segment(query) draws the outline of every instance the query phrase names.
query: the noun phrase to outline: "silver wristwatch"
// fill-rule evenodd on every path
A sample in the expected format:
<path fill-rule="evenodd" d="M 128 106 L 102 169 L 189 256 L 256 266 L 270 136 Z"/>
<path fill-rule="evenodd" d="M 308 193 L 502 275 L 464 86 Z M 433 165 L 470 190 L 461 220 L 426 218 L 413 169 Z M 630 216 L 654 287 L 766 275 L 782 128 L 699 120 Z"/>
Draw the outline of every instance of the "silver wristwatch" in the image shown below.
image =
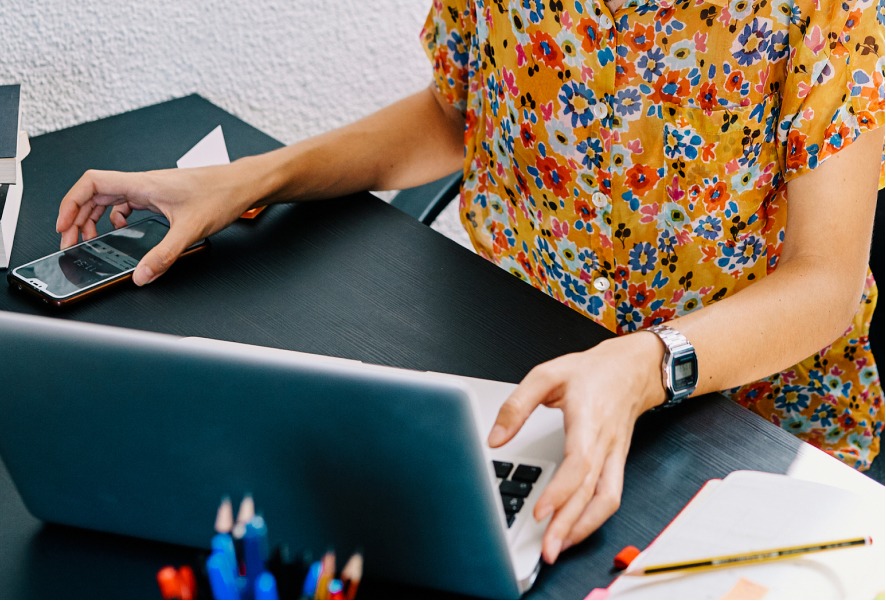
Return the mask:
<path fill-rule="evenodd" d="M 695 390 L 698 380 L 698 366 L 695 349 L 685 336 L 676 330 L 664 324 L 649 326 L 648 331 L 656 335 L 663 343 L 665 347 L 665 352 L 662 362 L 662 378 L 667 397 L 661 408 L 669 408 L 677 405 L 690 395 Z"/>

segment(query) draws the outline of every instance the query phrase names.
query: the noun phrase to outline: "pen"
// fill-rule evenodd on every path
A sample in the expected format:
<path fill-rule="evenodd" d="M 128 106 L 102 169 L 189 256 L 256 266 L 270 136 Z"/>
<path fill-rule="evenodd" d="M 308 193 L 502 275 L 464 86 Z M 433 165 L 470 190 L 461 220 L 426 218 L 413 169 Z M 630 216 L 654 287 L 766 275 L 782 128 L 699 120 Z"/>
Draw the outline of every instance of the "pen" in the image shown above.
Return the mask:
<path fill-rule="evenodd" d="M 238 589 L 234 576 L 231 573 L 227 564 L 227 560 L 220 553 L 214 553 L 208 558 L 206 566 L 212 592 L 214 598 L 220 600 L 236 600 L 241 598 Z"/>
<path fill-rule="evenodd" d="M 251 493 L 246 493 L 239 506 L 236 523 L 244 525 L 244 526 L 252 520 L 255 516 L 255 507 L 254 500 Z"/>
<path fill-rule="evenodd" d="M 318 582 L 321 570 L 321 561 L 314 561 L 311 565 L 308 571 L 303 585 L 302 594 L 302 599 L 314 599 L 317 589 Z"/>
<path fill-rule="evenodd" d="M 231 500 L 229 496 L 223 497 L 217 512 L 215 527 L 215 531 L 218 533 L 230 533 L 234 523 L 233 518 L 233 509 Z"/>
<path fill-rule="evenodd" d="M 267 529 L 263 516 L 257 515 L 246 525 L 243 541 L 243 548 L 246 582 L 246 590 L 250 594 L 256 594 L 255 589 L 256 582 L 260 575 L 266 571 L 266 561 L 268 557 L 267 546 Z"/>
<path fill-rule="evenodd" d="M 859 537 L 818 543 L 751 551 L 740 553 L 649 566 L 626 571 L 624 576 L 642 576 L 666 573 L 677 571 L 687 571 L 706 570 L 787 559 L 795 556 L 831 550 L 872 544 L 872 537 Z"/>
<path fill-rule="evenodd" d="M 324 600 L 329 598 L 329 583 L 334 577 L 336 569 L 336 561 L 334 552 L 328 551 L 322 559 L 321 568 L 314 597 L 316 599 Z"/>
<path fill-rule="evenodd" d="M 255 593 L 254 598 L 257 600 L 275 600 L 279 599 L 276 581 L 273 575 L 268 572 L 262 572 L 256 580 L 255 587 Z"/>
<path fill-rule="evenodd" d="M 343 584 L 343 591 L 346 599 L 355 599 L 358 587 L 362 578 L 363 568 L 363 558 L 362 554 L 358 552 L 353 554 L 346 563 L 342 570 L 341 577 Z"/>

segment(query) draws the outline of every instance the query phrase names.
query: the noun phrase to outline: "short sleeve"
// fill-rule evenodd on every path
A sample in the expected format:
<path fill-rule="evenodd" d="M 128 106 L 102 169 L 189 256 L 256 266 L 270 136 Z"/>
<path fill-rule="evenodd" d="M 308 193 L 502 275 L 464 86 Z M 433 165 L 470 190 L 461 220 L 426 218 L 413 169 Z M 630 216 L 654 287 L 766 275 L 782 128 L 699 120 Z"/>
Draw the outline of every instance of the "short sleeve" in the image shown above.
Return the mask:
<path fill-rule="evenodd" d="M 884 6 L 880 0 L 797 0 L 789 33 L 790 56 L 787 66 L 786 86 L 783 90 L 779 134 L 784 154 L 785 179 L 790 180 L 811 170 L 830 156 L 849 145 L 863 132 L 884 126 Z M 879 187 L 883 187 L 882 169 Z"/>
<path fill-rule="evenodd" d="M 434 0 L 421 34 L 425 51 L 433 65 L 434 79 L 437 89 L 450 104 L 462 112 L 466 111 L 470 69 L 470 51 L 475 29 L 475 24 L 471 0 Z"/>

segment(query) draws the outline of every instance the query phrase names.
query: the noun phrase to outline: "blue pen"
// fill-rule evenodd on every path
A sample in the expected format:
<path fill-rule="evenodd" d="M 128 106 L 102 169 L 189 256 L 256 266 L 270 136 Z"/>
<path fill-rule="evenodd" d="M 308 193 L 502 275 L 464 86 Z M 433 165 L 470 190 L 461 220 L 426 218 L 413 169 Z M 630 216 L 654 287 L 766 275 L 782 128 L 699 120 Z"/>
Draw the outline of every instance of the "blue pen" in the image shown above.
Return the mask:
<path fill-rule="evenodd" d="M 314 599 L 322 566 L 322 561 L 315 561 L 310 567 L 303 586 L 302 599 Z"/>
<path fill-rule="evenodd" d="M 237 578 L 239 572 L 233 539 L 230 534 L 224 533 L 213 535 L 211 542 L 211 554 L 218 553 L 224 557 L 229 567 L 232 578 Z"/>
<path fill-rule="evenodd" d="M 276 600 L 279 598 L 277 588 L 276 581 L 273 575 L 266 571 L 260 574 L 255 583 L 255 600 Z"/>
<path fill-rule="evenodd" d="M 229 568 L 228 560 L 222 553 L 214 552 L 209 558 L 206 563 L 207 573 L 214 598 L 218 600 L 240 600 L 240 595 L 234 578 Z"/>
<path fill-rule="evenodd" d="M 266 569 L 265 563 L 268 557 L 267 529 L 264 519 L 260 515 L 254 517 L 246 526 L 243 542 L 246 583 L 246 589 L 250 594 L 255 592 L 255 585 L 258 578 Z"/>

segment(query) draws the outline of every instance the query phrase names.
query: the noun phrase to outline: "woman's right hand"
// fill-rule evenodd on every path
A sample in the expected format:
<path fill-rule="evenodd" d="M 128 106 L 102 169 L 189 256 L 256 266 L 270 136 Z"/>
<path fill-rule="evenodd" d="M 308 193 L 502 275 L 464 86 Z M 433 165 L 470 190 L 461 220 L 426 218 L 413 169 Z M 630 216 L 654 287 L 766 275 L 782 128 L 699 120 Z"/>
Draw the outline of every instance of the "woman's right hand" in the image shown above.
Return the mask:
<path fill-rule="evenodd" d="M 90 170 L 79 179 L 61 201 L 56 229 L 61 235 L 61 248 L 65 249 L 82 239 L 87 240 L 97 236 L 96 223 L 110 206 L 109 219 L 115 228 L 124 227 L 132 210 L 145 209 L 164 215 L 171 225 L 165 238 L 144 256 L 133 273 L 133 282 L 140 286 L 151 282 L 164 273 L 190 245 L 226 227 L 252 206 L 255 200 L 242 190 L 243 182 L 238 163 L 229 165 L 187 169 L 174 169 L 132 173 Z"/>

